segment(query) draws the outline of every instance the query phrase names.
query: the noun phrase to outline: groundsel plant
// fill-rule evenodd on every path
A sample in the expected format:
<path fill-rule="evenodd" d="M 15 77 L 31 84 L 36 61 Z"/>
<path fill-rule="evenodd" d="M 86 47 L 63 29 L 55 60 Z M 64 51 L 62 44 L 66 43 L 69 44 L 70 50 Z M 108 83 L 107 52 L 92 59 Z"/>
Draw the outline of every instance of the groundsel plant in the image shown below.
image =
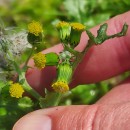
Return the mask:
<path fill-rule="evenodd" d="M 4 100 L 8 99 L 16 101 L 21 101 L 21 99 L 28 100 L 32 100 L 24 97 L 29 94 L 34 100 L 35 102 L 32 101 L 34 105 L 39 107 L 44 108 L 52 106 L 57 106 L 59 103 L 63 95 L 71 91 L 69 85 L 72 79 L 73 74 L 76 68 L 83 58 L 89 49 L 93 46 L 101 45 L 105 41 L 111 38 L 124 36 L 127 33 L 128 26 L 125 22 L 121 30 L 119 33 L 111 35 L 107 35 L 107 30 L 108 26 L 106 22 L 101 26 L 97 32 L 97 36 L 94 36 L 91 31 L 88 30 L 86 26 L 80 23 L 75 22 L 71 23 L 63 21 L 56 23 L 56 27 L 59 32 L 59 36 L 63 47 L 63 51 L 58 54 L 52 52 L 45 54 L 41 52 L 36 53 L 37 47 L 40 44 L 44 42 L 44 33 L 41 22 L 33 21 L 28 24 L 28 28 L 17 32 L 9 30 L 1 26 L 0 29 L 0 86 L 0 97 L 3 98 L 4 96 Z M 45 91 L 45 95 L 41 95 L 30 86 L 27 81 L 25 77 L 26 72 L 29 67 L 28 62 L 30 58 L 34 60 L 35 66 L 40 70 L 44 69 L 47 66 L 55 66 L 57 71 L 57 76 L 51 86 L 52 90 L 50 93 L 47 89 L 43 88 L 43 91 Z M 74 49 L 79 44 L 81 35 L 85 31 L 89 38 L 87 45 L 81 53 Z M 19 60 L 26 51 L 27 49 L 29 53 L 27 57 L 23 62 L 24 63 L 19 63 Z M 25 64 L 22 66 L 21 68 L 21 64 Z M 28 94 L 24 94 L 24 93 L 28 93 Z"/>

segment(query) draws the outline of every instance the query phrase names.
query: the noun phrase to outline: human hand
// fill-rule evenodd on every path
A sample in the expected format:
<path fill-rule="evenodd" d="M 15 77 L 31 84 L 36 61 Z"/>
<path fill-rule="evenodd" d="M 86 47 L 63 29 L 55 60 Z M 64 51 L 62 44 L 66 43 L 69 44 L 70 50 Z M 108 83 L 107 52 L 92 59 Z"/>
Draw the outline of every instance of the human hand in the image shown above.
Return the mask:
<path fill-rule="evenodd" d="M 93 105 L 88 105 L 66 106 L 62 106 L 51 108 L 38 110 L 27 115 L 20 119 L 14 126 L 13 130 L 72 130 L 92 130 L 90 129 L 97 130 L 130 130 L 130 101 L 129 103 L 130 97 L 130 79 L 127 79 L 120 84 L 114 88 L 97 102 Z M 130 36 L 130 30 L 128 27 L 128 31 L 126 36 L 119 38 L 115 38 L 111 40 L 108 40 L 103 44 L 99 46 L 94 46 L 90 49 L 85 57 L 76 70 L 75 74 L 74 74 L 72 83 L 70 85 L 73 87 L 79 84 L 83 84 L 96 82 L 107 79 L 111 77 L 122 73 L 130 69 L 130 59 L 129 61 L 130 53 L 130 42 L 129 44 Z M 55 75 L 55 69 L 51 67 L 46 67 L 42 72 L 37 70 L 30 70 L 27 74 L 27 79 L 30 84 L 36 89 L 40 91 L 42 90 L 44 86 L 48 87 L 54 79 Z M 111 34 L 119 32 L 121 30 L 122 26 L 125 22 L 130 26 L 130 12 L 117 16 L 108 21 L 107 22 L 109 26 L 108 30 L 108 34 Z M 87 34 L 83 33 L 80 44 L 76 49 L 82 51 L 86 44 L 87 39 L 88 41 Z M 62 45 L 57 45 L 47 50 L 44 53 L 52 51 L 59 53 L 62 49 Z M 99 26 L 98 26 L 90 30 L 95 34 Z"/>

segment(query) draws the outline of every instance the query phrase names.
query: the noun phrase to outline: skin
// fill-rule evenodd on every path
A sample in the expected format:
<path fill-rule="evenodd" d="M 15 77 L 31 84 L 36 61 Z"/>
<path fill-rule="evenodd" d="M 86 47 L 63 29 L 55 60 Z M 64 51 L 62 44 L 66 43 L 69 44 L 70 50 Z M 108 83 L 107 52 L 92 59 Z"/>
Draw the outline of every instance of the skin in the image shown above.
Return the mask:
<path fill-rule="evenodd" d="M 35 111 L 26 115 L 19 120 L 14 126 L 13 130 L 130 130 L 130 88 L 130 77 L 115 87 L 103 97 L 93 105 L 88 105 L 66 106 L 61 106 L 47 109 L 43 109 Z M 88 52 L 78 67 L 74 75 L 70 86 L 73 87 L 79 84 L 83 84 L 92 83 L 104 80 L 112 77 L 127 71 L 130 70 L 130 59 L 129 61 L 130 53 L 130 28 L 129 26 L 128 31 L 126 36 L 120 38 L 116 38 L 109 40 L 98 46 L 93 46 Z M 49 67 L 41 71 L 37 70 L 29 70 L 27 74 L 27 80 L 36 90 L 41 91 L 45 85 L 47 88 L 51 83 L 55 77 L 55 68 Z M 108 30 L 108 34 L 113 34 L 121 31 L 122 26 L 125 22 L 130 26 L 130 11 L 125 13 L 117 16 L 107 21 L 108 25 L 109 25 Z M 86 45 L 88 38 L 86 34 L 83 32 L 80 43 L 76 49 L 81 52 Z M 62 49 L 62 45 L 57 45 L 43 52 L 46 53 L 51 51 L 59 53 Z M 90 30 L 95 34 L 99 27 L 98 26 Z M 30 61 L 30 64 L 33 65 L 33 61 Z"/>

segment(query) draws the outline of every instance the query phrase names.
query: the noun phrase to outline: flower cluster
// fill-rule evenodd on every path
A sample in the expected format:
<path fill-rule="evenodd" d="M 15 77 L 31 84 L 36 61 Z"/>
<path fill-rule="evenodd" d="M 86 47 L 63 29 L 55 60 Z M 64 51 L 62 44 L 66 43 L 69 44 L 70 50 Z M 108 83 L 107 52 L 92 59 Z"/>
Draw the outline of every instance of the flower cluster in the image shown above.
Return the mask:
<path fill-rule="evenodd" d="M 58 23 L 57 26 L 56 26 L 60 33 L 60 37 L 62 42 L 66 43 L 70 43 L 70 46 L 73 48 L 77 46 L 80 40 L 81 33 L 86 29 L 86 26 L 82 25 L 84 24 L 73 22 L 74 23 L 70 23 L 62 21 Z"/>
<path fill-rule="evenodd" d="M 76 68 L 79 64 L 88 50 L 92 45 L 98 45 L 102 43 L 106 40 L 111 38 L 124 36 L 126 33 L 128 27 L 125 23 L 120 33 L 115 34 L 111 35 L 107 35 L 107 25 L 106 23 L 100 26 L 99 31 L 98 29 L 96 38 L 90 31 L 86 29 L 86 26 L 80 23 L 74 22 L 70 23 L 63 21 L 58 23 L 56 26 L 59 32 L 62 43 L 63 49 L 59 54 L 51 52 L 44 54 L 38 51 L 38 45 L 44 42 L 44 38 L 43 29 L 41 24 L 36 21 L 32 21 L 28 26 L 27 30 L 22 31 L 13 33 L 12 32 L 4 34 L 5 29 L 0 36 L 0 88 L 0 92 L 5 91 L 12 97 L 16 97 L 16 100 L 23 99 L 23 93 L 28 92 L 32 96 L 39 102 L 35 104 L 40 104 L 40 107 L 49 106 L 55 106 L 60 101 L 61 95 L 67 93 L 70 89 L 69 85 L 72 80 L 73 74 Z M 41 95 L 29 85 L 26 79 L 26 73 L 28 68 L 34 69 L 27 64 L 31 58 L 33 59 L 35 65 L 39 70 L 43 69 L 47 66 L 53 66 L 52 70 L 56 69 L 56 76 L 51 85 L 50 86 L 53 90 L 53 92 L 45 92 L 45 97 Z M 74 49 L 79 44 L 81 35 L 83 31 L 87 31 L 86 32 L 89 38 L 88 43 L 84 50 L 81 53 Z M 9 77 L 12 72 L 16 76 L 15 78 Z M 28 54 L 25 57 L 24 53 L 27 49 Z M 14 79 L 13 80 L 13 83 L 8 84 L 8 81 Z M 24 65 L 21 66 L 21 60 Z M 13 99 L 15 98 L 10 98 Z M 8 76 L 8 80 L 7 79 Z"/>

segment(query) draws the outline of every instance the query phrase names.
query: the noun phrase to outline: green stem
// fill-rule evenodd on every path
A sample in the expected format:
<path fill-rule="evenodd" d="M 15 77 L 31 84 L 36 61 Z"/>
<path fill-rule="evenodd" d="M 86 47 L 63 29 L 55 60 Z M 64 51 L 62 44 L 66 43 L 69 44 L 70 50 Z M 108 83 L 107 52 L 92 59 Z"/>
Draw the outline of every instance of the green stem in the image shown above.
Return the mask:
<path fill-rule="evenodd" d="M 23 79 L 23 86 L 25 90 L 26 91 L 30 94 L 35 98 L 38 100 L 41 98 L 42 98 L 40 94 L 37 92 L 31 87 L 30 86 L 27 81 L 25 76 L 25 72 L 21 72 L 21 74 L 19 74 L 19 81 L 22 81 Z"/>
<path fill-rule="evenodd" d="M 82 52 L 77 55 L 76 56 L 76 60 L 74 62 L 73 67 L 72 65 L 73 71 L 74 72 L 76 68 L 79 64 L 87 52 L 93 44 L 94 43 L 90 40 L 89 40 L 87 45 L 83 52 Z"/>
<path fill-rule="evenodd" d="M 33 46 L 27 59 L 25 63 L 23 68 L 25 68 L 27 65 L 30 59 L 30 58 L 32 55 L 34 51 L 35 47 Z"/>
<path fill-rule="evenodd" d="M 67 45 L 65 44 L 63 44 L 65 50 L 66 50 L 75 55 L 78 55 L 79 53 L 79 52 L 73 49 Z"/>
<path fill-rule="evenodd" d="M 60 93 L 58 93 L 57 99 L 55 101 L 54 106 L 58 106 L 62 97 L 62 94 Z"/>
<path fill-rule="evenodd" d="M 13 64 L 16 72 L 17 72 L 19 77 L 18 77 L 20 82 L 21 80 L 23 84 L 23 86 L 25 90 L 26 91 L 32 95 L 34 97 L 39 100 L 41 97 L 39 93 L 38 93 L 31 87 L 30 86 L 26 80 L 25 73 L 26 71 L 21 69 L 20 67 L 19 69 L 19 65 L 14 61 L 12 61 Z M 30 57 L 32 53 L 30 53 L 29 57 Z M 31 49 L 34 50 L 34 48 Z M 12 56 L 11 54 L 10 56 Z M 26 67 L 25 65 L 24 67 Z M 29 59 L 29 58 L 28 57 L 28 59 Z M 28 63 L 28 60 L 27 61 Z"/>

